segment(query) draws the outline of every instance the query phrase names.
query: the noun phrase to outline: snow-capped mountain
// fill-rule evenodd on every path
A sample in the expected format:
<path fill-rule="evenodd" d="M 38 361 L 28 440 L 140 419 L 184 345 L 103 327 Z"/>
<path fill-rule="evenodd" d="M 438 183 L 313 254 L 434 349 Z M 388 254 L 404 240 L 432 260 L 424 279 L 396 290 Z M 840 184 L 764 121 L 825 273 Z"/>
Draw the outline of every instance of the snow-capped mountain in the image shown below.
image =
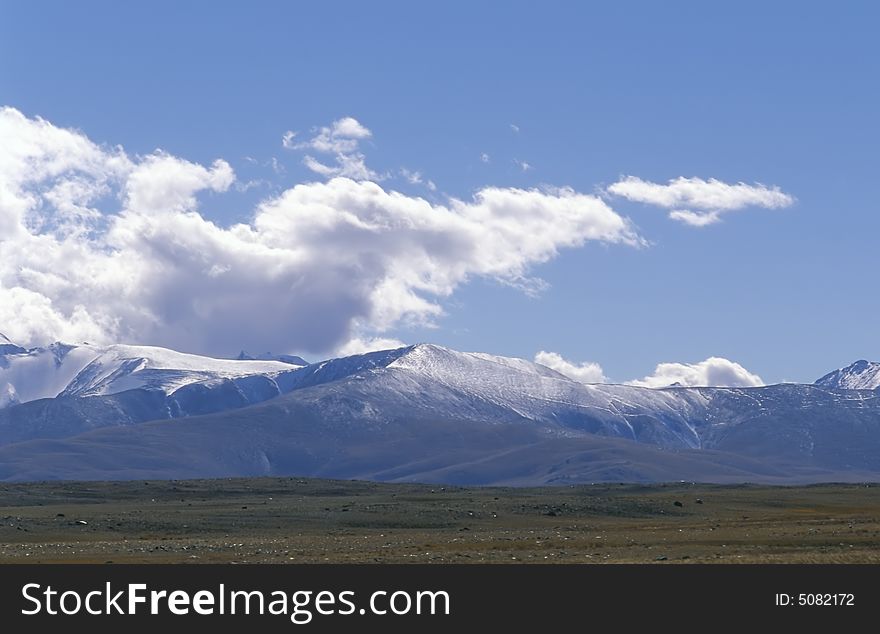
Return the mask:
<path fill-rule="evenodd" d="M 181 353 L 158 347 L 122 345 L 98 346 L 87 344 L 72 345 L 56 343 L 44 348 L 26 349 L 13 343 L 4 336 L 0 341 L 0 407 L 47 398 L 110 395 L 136 389 L 157 391 L 170 395 L 185 386 L 198 383 L 258 375 L 273 378 L 282 373 L 289 373 L 294 367 L 290 363 L 272 360 L 226 360 Z"/>
<path fill-rule="evenodd" d="M 618 385 L 584 385 L 542 365 L 523 360 L 480 353 L 464 353 L 430 344 L 420 344 L 403 348 L 332 360 L 303 368 L 294 379 L 298 388 L 346 381 L 346 389 L 358 394 L 356 402 L 369 403 L 360 415 L 379 422 L 393 414 L 388 411 L 390 403 L 400 404 L 403 416 L 415 406 L 442 416 L 451 413 L 489 424 L 530 421 L 534 424 L 550 426 L 559 435 L 587 432 L 638 440 L 650 437 L 654 444 L 689 447 L 699 446 L 700 442 L 687 417 L 703 399 L 698 391 L 676 392 Z M 358 382 L 365 382 L 382 390 L 382 396 L 361 394 Z M 651 415 L 633 424 L 629 419 L 644 413 Z"/>
<path fill-rule="evenodd" d="M 3 333 L 0 333 L 0 364 L 3 364 L 3 358 L 7 355 L 19 354 L 27 351 L 26 350 L 10 341 Z"/>
<path fill-rule="evenodd" d="M 304 366 L 309 364 L 301 357 L 293 355 L 281 354 L 275 354 L 267 352 L 254 355 L 246 351 L 242 350 L 236 358 L 236 360 L 260 360 L 264 361 L 269 360 L 280 361 L 291 365 Z"/>
<path fill-rule="evenodd" d="M 250 367 L 257 374 L 233 375 L 227 363 L 158 355 L 135 348 L 101 353 L 80 369 L 57 397 L 9 406 L 0 411 L 0 479 L 72 478 L 219 477 L 238 475 L 290 475 L 485 484 L 531 484 L 613 480 L 647 481 L 688 479 L 721 482 L 789 482 L 880 479 L 880 392 L 825 386 L 788 384 L 754 388 L 646 388 L 608 384 L 583 385 L 537 363 L 479 353 L 463 353 L 427 343 L 314 363 L 301 367 L 271 361 L 287 369 Z"/>
<path fill-rule="evenodd" d="M 820 386 L 841 389 L 861 389 L 872 390 L 880 388 L 880 363 L 860 360 L 848 366 L 834 371 L 818 379 L 815 384 Z"/>

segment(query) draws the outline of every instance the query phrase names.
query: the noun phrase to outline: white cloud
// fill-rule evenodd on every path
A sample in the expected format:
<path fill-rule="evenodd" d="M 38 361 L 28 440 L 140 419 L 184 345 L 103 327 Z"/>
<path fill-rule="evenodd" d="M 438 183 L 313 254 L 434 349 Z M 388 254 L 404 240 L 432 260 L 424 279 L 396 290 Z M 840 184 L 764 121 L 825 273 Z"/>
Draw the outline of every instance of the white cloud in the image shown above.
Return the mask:
<path fill-rule="evenodd" d="M 330 125 L 319 128 L 312 139 L 295 144 L 289 130 L 283 137 L 284 147 L 297 150 L 308 149 L 327 154 L 333 154 L 334 164 L 327 164 L 310 155 L 304 157 L 303 164 L 310 170 L 326 178 L 343 177 L 359 180 L 382 180 L 388 176 L 375 172 L 367 167 L 364 154 L 359 151 L 359 142 L 372 136 L 372 132 L 352 117 L 343 117 Z"/>
<path fill-rule="evenodd" d="M 627 176 L 609 186 L 606 191 L 610 194 L 638 202 L 650 204 L 672 210 L 668 213 L 670 218 L 697 227 L 706 226 L 720 221 L 723 213 L 734 211 L 748 207 L 759 207 L 771 209 L 787 207 L 794 203 L 794 197 L 784 192 L 777 186 L 768 187 L 762 184 L 728 183 L 719 180 L 681 177 L 671 180 L 666 185 L 645 181 L 635 176 Z"/>
<path fill-rule="evenodd" d="M 372 137 L 371 131 L 355 119 L 347 116 L 335 121 L 330 125 L 319 128 L 312 139 L 291 146 L 297 149 L 310 149 L 323 153 L 348 154 L 357 151 L 360 141 Z"/>
<path fill-rule="evenodd" d="M 535 355 L 534 359 L 535 363 L 541 364 L 554 370 L 576 381 L 587 384 L 594 383 L 603 383 L 607 380 L 600 365 L 592 362 L 587 362 L 579 364 L 573 363 L 565 359 L 557 353 L 544 351 L 542 350 Z"/>
<path fill-rule="evenodd" d="M 482 154 L 481 152 L 480 158 L 481 162 L 489 164 L 490 160 L 490 155 L 487 153 L 483 152 Z"/>
<path fill-rule="evenodd" d="M 413 185 L 422 185 L 427 189 L 432 192 L 436 191 L 437 188 L 435 183 L 429 179 L 425 179 L 423 174 L 420 171 L 410 170 L 406 168 L 401 168 L 398 173 L 409 183 Z"/>
<path fill-rule="evenodd" d="M 372 136 L 372 132 L 364 126 L 353 117 L 347 116 L 334 122 L 331 131 L 332 136 L 339 138 L 362 139 L 368 138 Z"/>
<path fill-rule="evenodd" d="M 287 130 L 282 137 L 282 147 L 289 149 L 294 149 L 296 144 L 294 143 L 295 137 L 299 134 L 295 131 Z"/>
<path fill-rule="evenodd" d="M 394 349 L 404 347 L 405 343 L 397 339 L 380 337 L 364 338 L 355 336 L 350 339 L 343 345 L 337 348 L 334 354 L 337 357 L 343 357 L 361 354 L 376 351 Z"/>
<path fill-rule="evenodd" d="M 57 128 L 41 118 L 29 119 L 16 110 L 9 108 L 0 108 L 0 221 L 0 236 L 10 237 L 28 227 L 40 230 L 57 230 L 81 229 L 84 223 L 95 220 L 101 215 L 88 207 L 89 202 L 105 192 L 132 168 L 128 158 L 117 148 L 101 148 L 76 131 Z M 42 203 L 44 199 L 51 207 L 51 214 L 44 213 Z"/>
<path fill-rule="evenodd" d="M 514 162 L 523 172 L 531 170 L 533 166 L 527 162 L 516 159 L 514 159 Z"/>
<path fill-rule="evenodd" d="M 520 127 L 518 125 L 511 123 L 509 126 L 512 132 L 517 133 L 521 132 L 520 131 Z"/>
<path fill-rule="evenodd" d="M 125 192 L 128 208 L 143 213 L 175 211 L 180 212 L 190 211 L 196 208 L 196 193 L 209 189 L 220 193 L 228 190 L 235 180 L 235 175 L 230 165 L 222 160 L 215 161 L 210 169 L 163 153 L 157 153 L 147 157 L 128 174 L 125 186 Z"/>
<path fill-rule="evenodd" d="M 423 177 L 420 171 L 412 171 L 406 168 L 400 168 L 400 174 L 411 184 L 423 184 Z"/>
<path fill-rule="evenodd" d="M 721 221 L 721 213 L 717 211 L 701 212 L 697 213 L 689 210 L 673 210 L 667 215 L 671 219 L 676 220 L 695 227 L 702 227 L 717 223 Z"/>
<path fill-rule="evenodd" d="M 696 364 L 674 363 L 661 363 L 656 366 L 654 373 L 639 380 L 630 381 L 629 384 L 646 387 L 663 387 L 675 384 L 686 386 L 747 387 L 764 385 L 763 380 L 757 375 L 750 372 L 738 363 L 719 357 L 711 357 Z"/>
<path fill-rule="evenodd" d="M 366 166 L 364 154 L 359 153 L 336 155 L 336 165 L 327 165 L 308 155 L 303 160 L 303 164 L 312 171 L 327 178 L 344 177 L 359 180 L 372 180 L 377 181 L 384 180 L 387 176 L 376 173 Z"/>
<path fill-rule="evenodd" d="M 221 159 L 206 167 L 162 152 L 131 158 L 123 150 L 96 145 L 79 132 L 61 129 L 8 108 L 0 112 L 0 330 L 25 346 L 56 340 L 135 341 L 216 355 L 240 349 L 329 351 L 353 339 L 375 337 L 398 324 L 429 323 L 444 312 L 441 302 L 469 279 L 480 276 L 523 287 L 535 284 L 529 269 L 556 256 L 559 251 L 593 241 L 637 246 L 643 243 L 630 223 L 600 198 L 569 189 L 547 190 L 485 187 L 468 200 L 452 198 L 441 204 L 387 189 L 374 182 L 333 176 L 325 183 L 302 183 L 260 203 L 248 223 L 222 227 L 202 215 L 204 192 L 220 195 L 236 182 L 232 168 Z M 325 134 L 331 143 L 339 138 L 362 139 L 370 132 L 354 120 L 337 122 Z"/>
<path fill-rule="evenodd" d="M 309 156 L 305 156 L 302 163 L 310 170 L 322 176 L 328 177 L 332 177 L 338 174 L 341 170 L 339 166 L 329 166 L 322 163 L 313 157 Z"/>

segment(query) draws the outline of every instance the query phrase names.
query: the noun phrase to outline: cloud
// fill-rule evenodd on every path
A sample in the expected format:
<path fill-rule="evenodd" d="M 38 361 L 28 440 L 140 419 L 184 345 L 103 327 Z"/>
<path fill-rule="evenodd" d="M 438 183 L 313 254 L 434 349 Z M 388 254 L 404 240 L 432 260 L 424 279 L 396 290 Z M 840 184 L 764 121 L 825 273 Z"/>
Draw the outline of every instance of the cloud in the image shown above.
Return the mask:
<path fill-rule="evenodd" d="M 37 345 L 55 340 L 148 343 L 208 354 L 224 354 L 241 349 L 323 352 L 338 348 L 355 338 L 378 337 L 397 325 L 430 323 L 443 314 L 442 301 L 475 276 L 526 288 L 536 284 L 530 268 L 554 258 L 562 249 L 577 248 L 590 241 L 637 246 L 644 244 L 631 223 L 598 197 L 565 188 L 553 190 L 484 187 L 468 199 L 450 198 L 440 204 L 385 188 L 374 182 L 328 174 L 329 181 L 301 183 L 261 202 L 248 216 L 249 222 L 225 227 L 210 220 L 200 208 L 236 184 L 234 170 L 221 158 L 205 166 L 159 151 L 144 157 L 130 157 L 122 149 L 97 145 L 80 132 L 63 129 L 7 107 L 0 112 L 0 330 L 23 345 Z M 370 132 L 354 120 L 343 119 L 317 134 L 329 142 L 365 138 Z"/>
<path fill-rule="evenodd" d="M 520 127 L 518 125 L 511 123 L 509 126 L 512 132 L 517 133 L 521 132 L 520 131 Z"/>
<path fill-rule="evenodd" d="M 516 159 L 514 159 L 514 163 L 524 172 L 533 169 L 533 166 L 527 162 Z"/>
<path fill-rule="evenodd" d="M 607 193 L 634 201 L 659 206 L 670 210 L 669 218 L 694 226 L 699 227 L 720 222 L 722 214 L 750 207 L 773 209 L 788 207 L 795 202 L 794 197 L 784 192 L 777 186 L 768 187 L 764 185 L 743 183 L 729 184 L 716 179 L 685 178 L 681 177 L 671 180 L 666 185 L 645 181 L 635 176 L 627 176 L 606 188 Z"/>
<path fill-rule="evenodd" d="M 675 384 L 686 386 L 747 387 L 764 385 L 763 380 L 757 375 L 750 372 L 738 363 L 719 357 L 711 357 L 703 361 L 695 364 L 676 363 L 661 363 L 656 366 L 654 373 L 639 380 L 629 381 L 630 385 L 649 387 L 663 387 Z"/>
<path fill-rule="evenodd" d="M 399 173 L 407 182 L 413 185 L 422 185 L 430 191 L 433 192 L 437 189 L 436 185 L 431 179 L 425 179 L 423 175 L 420 171 L 410 170 L 406 168 L 400 168 Z"/>
<path fill-rule="evenodd" d="M 721 221 L 721 215 L 719 211 L 702 212 L 699 213 L 687 210 L 673 210 L 668 215 L 670 219 L 676 220 L 695 227 L 700 227 L 707 226 Z"/>
<path fill-rule="evenodd" d="M 331 125 L 318 128 L 315 134 L 311 139 L 294 144 L 295 133 L 287 131 L 281 140 L 285 148 L 293 150 L 312 150 L 320 153 L 333 155 L 334 164 L 327 164 L 308 154 L 303 159 L 303 163 L 309 170 L 326 178 L 331 178 L 340 176 L 357 180 L 383 180 L 388 176 L 375 172 L 367 167 L 364 154 L 358 150 L 360 142 L 371 137 L 373 133 L 353 117 L 348 116 L 334 121 Z"/>
<path fill-rule="evenodd" d="M 129 172 L 125 185 L 126 206 L 142 213 L 185 212 L 196 208 L 196 193 L 205 190 L 221 192 L 228 190 L 235 180 L 235 175 L 230 165 L 222 160 L 216 160 L 210 169 L 160 152 L 149 156 Z"/>
<path fill-rule="evenodd" d="M 381 175 L 367 167 L 364 154 L 359 153 L 336 155 L 336 165 L 328 165 L 319 161 L 311 156 L 304 157 L 303 164 L 312 171 L 327 178 L 331 178 L 340 176 L 357 180 L 384 180 L 387 175 Z"/>
<path fill-rule="evenodd" d="M 284 133 L 282 137 L 282 146 L 287 149 L 294 149 L 296 145 L 294 142 L 294 140 L 298 133 L 294 131 L 289 130 Z"/>
<path fill-rule="evenodd" d="M 368 338 L 363 338 L 355 336 L 341 346 L 336 349 L 334 356 L 339 357 L 344 357 L 382 350 L 396 349 L 407 345 L 403 342 L 393 338 L 376 337 Z"/>
<path fill-rule="evenodd" d="M 107 193 L 131 168 L 130 160 L 117 148 L 101 148 L 76 131 L 57 128 L 41 118 L 29 119 L 15 109 L 0 108 L 0 228 L 0 235 L 8 238 L 29 228 L 55 231 L 80 230 L 101 218 L 100 212 L 89 206 L 89 202 Z M 46 213 L 41 204 L 45 200 L 52 213 Z"/>
<path fill-rule="evenodd" d="M 323 153 L 347 154 L 357 151 L 360 141 L 372 137 L 372 132 L 351 116 L 347 116 L 333 122 L 330 126 L 320 127 L 312 139 L 293 145 L 297 149 L 311 149 Z"/>
<path fill-rule="evenodd" d="M 406 168 L 400 168 L 400 174 L 411 184 L 423 184 L 423 177 L 420 171 L 413 171 Z"/>
<path fill-rule="evenodd" d="M 481 162 L 486 163 L 486 164 L 490 163 L 490 155 L 487 153 L 483 152 L 482 154 L 481 152 L 480 158 Z"/>
<path fill-rule="evenodd" d="M 331 129 L 331 136 L 336 138 L 359 139 L 364 139 L 372 136 L 372 132 L 364 126 L 353 117 L 347 116 L 334 122 Z"/>
<path fill-rule="evenodd" d="M 542 350 L 535 355 L 534 359 L 535 363 L 541 364 L 554 370 L 576 381 L 587 384 L 594 383 L 603 383 L 607 380 L 601 367 L 599 364 L 591 362 L 576 364 L 566 360 L 560 354 L 553 352 L 547 352 Z"/>

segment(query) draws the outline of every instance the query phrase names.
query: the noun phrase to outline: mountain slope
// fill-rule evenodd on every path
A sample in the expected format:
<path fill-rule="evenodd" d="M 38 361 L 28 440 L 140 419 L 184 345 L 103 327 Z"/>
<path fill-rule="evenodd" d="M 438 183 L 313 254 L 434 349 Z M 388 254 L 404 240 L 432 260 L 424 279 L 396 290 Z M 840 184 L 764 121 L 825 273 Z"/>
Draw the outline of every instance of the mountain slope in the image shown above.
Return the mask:
<path fill-rule="evenodd" d="M 6 408 L 7 420 L 16 431 L 28 426 L 22 413 L 29 407 L 46 411 L 63 403 L 83 403 L 112 398 L 115 406 L 135 412 L 127 427 L 85 413 L 82 429 L 53 434 L 57 440 L 24 441 L 27 436 L 8 434 L 0 453 L 0 479 L 69 478 L 211 477 L 265 474 L 489 484 L 532 484 L 611 480 L 699 480 L 721 482 L 794 482 L 880 479 L 880 395 L 873 391 L 841 390 L 819 386 L 783 385 L 754 388 L 643 388 L 615 385 L 582 385 L 542 366 L 526 361 L 420 345 L 316 363 L 278 376 L 278 397 L 229 410 L 216 386 L 198 382 L 179 389 L 161 401 L 165 407 L 182 407 L 182 394 L 210 390 L 198 403 L 217 408 L 213 414 L 145 423 L 138 417 L 147 389 L 86 398 L 70 397 Z M 267 378 L 246 377 L 222 383 L 235 387 L 235 381 Z M 0 411 L 0 443 L 4 437 Z"/>
<path fill-rule="evenodd" d="M 181 353 L 157 347 L 119 345 L 100 347 L 87 344 L 74 346 L 56 343 L 46 348 L 24 349 L 9 342 L 0 360 L 0 444 L 43 438 L 63 438 L 101 427 L 137 424 L 151 420 L 175 418 L 221 411 L 261 402 L 291 389 L 291 377 L 299 367 L 289 363 L 269 360 L 222 360 Z"/>
<path fill-rule="evenodd" d="M 860 360 L 844 368 L 836 370 L 818 379 L 814 384 L 824 387 L 843 389 L 871 390 L 880 388 L 880 363 Z"/>
<path fill-rule="evenodd" d="M 21 354 L 27 351 L 25 349 L 15 344 L 2 333 L 0 333 L 0 368 L 4 362 L 5 364 L 4 357 L 7 355 Z"/>
<path fill-rule="evenodd" d="M 85 344 L 75 346 L 57 343 L 45 348 L 22 349 L 3 338 L 6 342 L 0 352 L 0 394 L 7 394 L 8 398 L 0 406 L 23 403 L 43 398 L 102 396 L 116 394 L 134 389 L 156 390 L 168 395 L 187 385 L 213 380 L 233 379 L 257 375 L 270 377 L 289 372 L 296 367 L 288 363 L 270 360 L 223 360 L 181 353 L 159 347 L 116 345 L 103 347 Z"/>

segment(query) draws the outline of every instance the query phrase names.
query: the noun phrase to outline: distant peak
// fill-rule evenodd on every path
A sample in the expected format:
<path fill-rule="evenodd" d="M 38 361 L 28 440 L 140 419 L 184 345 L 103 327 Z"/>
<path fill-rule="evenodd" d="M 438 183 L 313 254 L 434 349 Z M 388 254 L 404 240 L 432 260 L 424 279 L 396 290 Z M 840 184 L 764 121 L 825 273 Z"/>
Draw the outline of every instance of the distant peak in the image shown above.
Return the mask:
<path fill-rule="evenodd" d="M 871 390 L 880 388 L 880 363 L 861 359 L 845 367 L 834 371 L 818 379 L 815 384 L 819 386 L 838 389 L 866 389 Z"/>
<path fill-rule="evenodd" d="M 420 342 L 407 347 L 414 351 L 419 350 L 438 352 L 450 352 L 451 350 L 442 346 L 436 344 L 425 342 Z"/>
<path fill-rule="evenodd" d="M 307 361 L 298 356 L 281 354 L 282 355 L 276 355 L 269 352 L 254 355 L 244 350 L 242 350 L 234 360 L 241 361 L 277 361 L 293 365 L 301 366 L 310 365 Z"/>
<path fill-rule="evenodd" d="M 2 333 L 0 333 L 0 355 L 20 354 L 28 351 L 26 349 L 14 343 Z"/>

